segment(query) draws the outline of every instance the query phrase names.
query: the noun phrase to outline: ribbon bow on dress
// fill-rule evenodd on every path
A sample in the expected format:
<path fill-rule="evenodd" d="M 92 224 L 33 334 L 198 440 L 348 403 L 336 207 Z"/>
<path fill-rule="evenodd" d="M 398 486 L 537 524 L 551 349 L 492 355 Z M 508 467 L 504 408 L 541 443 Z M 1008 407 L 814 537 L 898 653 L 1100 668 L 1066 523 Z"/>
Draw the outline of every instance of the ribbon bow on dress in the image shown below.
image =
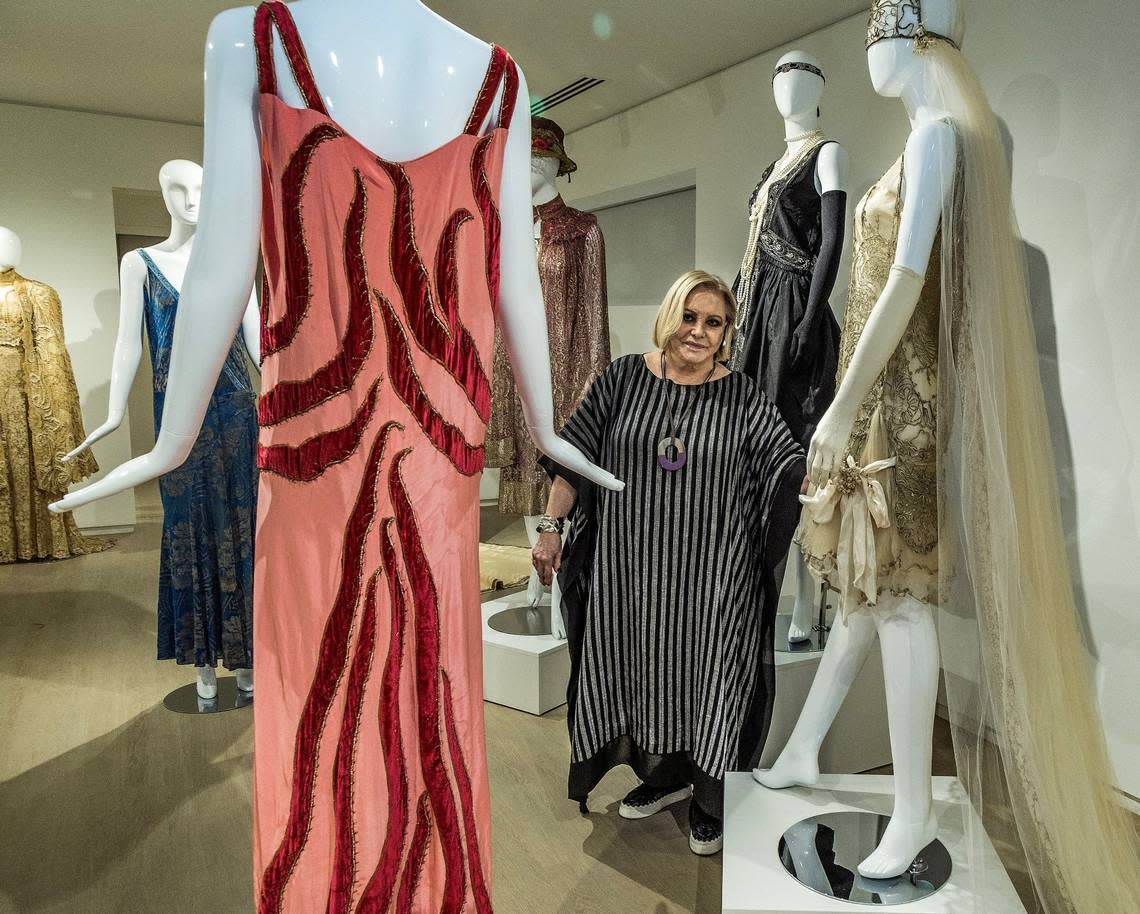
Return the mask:
<path fill-rule="evenodd" d="M 890 527 L 890 515 L 882 482 L 874 478 L 878 473 L 895 465 L 898 460 L 893 457 L 873 462 L 861 469 L 850 455 L 844 467 L 820 489 L 811 495 L 800 497 L 815 524 L 831 523 L 838 505 L 840 512 L 840 529 L 837 547 L 837 582 L 841 588 L 841 610 L 843 618 L 858 607 L 860 592 L 867 603 L 874 604 L 878 599 L 876 542 L 875 529 Z"/>

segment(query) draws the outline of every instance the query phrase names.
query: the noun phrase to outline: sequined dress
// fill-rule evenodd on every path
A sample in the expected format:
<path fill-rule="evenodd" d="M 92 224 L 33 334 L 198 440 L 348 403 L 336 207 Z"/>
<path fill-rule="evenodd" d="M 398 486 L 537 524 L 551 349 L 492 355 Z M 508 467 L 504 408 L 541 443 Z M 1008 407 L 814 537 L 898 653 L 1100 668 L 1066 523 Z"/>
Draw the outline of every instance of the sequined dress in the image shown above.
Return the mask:
<path fill-rule="evenodd" d="M 157 615 L 157 659 L 174 659 L 180 664 L 215 666 L 220 663 L 229 670 L 253 667 L 253 563 L 257 476 L 255 461 L 257 417 L 253 390 L 247 369 L 244 345 L 238 336 L 232 344 L 206 412 L 200 433 L 185 463 L 160 478 L 163 518 Z M 144 317 L 153 372 L 154 427 L 157 436 L 161 424 L 179 293 L 146 251 L 138 251 L 148 271 L 144 286 Z"/>
<path fill-rule="evenodd" d="M 817 504 L 808 504 L 795 537 L 810 567 L 849 599 L 843 599 L 843 612 L 874 602 L 880 594 L 909 595 L 924 602 L 936 602 L 938 584 L 937 433 L 938 343 L 941 292 L 940 241 L 939 236 L 914 313 L 895 352 L 858 411 L 846 454 L 854 464 L 832 481 L 831 489 L 811 493 Z M 853 259 L 845 324 L 841 339 L 838 377 L 841 382 L 874 306 L 887 282 L 897 246 L 903 196 L 903 161 L 901 157 L 867 192 L 856 209 Z M 858 510 L 842 510 L 842 497 L 854 495 L 859 499 Z"/>
<path fill-rule="evenodd" d="M 69 486 L 99 471 L 93 454 L 88 449 L 68 464 L 61 459 L 85 439 L 78 393 L 64 338 L 62 308 L 58 294 L 51 287 L 8 270 L 0 273 L 0 287 L 12 287 L 0 297 L 0 564 L 37 559 L 61 559 L 103 551 L 111 545 L 106 540 L 81 534 L 71 513 L 53 514 L 47 506 L 67 493 Z"/>
<path fill-rule="evenodd" d="M 571 208 L 559 197 L 534 209 L 534 218 L 540 225 L 537 255 L 550 350 L 555 429 L 561 429 L 593 381 L 611 361 L 604 240 L 595 215 Z M 509 360 L 501 339 L 496 339 L 492 407 L 486 442 L 489 467 L 500 467 L 499 510 L 505 514 L 539 515 L 545 511 L 550 481 L 539 463 L 539 453 L 531 441 Z"/>
<path fill-rule="evenodd" d="M 478 558 L 478 491 L 490 397 L 489 371 L 499 284 L 499 189 L 506 138 L 520 79 L 507 53 L 496 46 L 465 128 L 449 142 L 411 161 L 388 161 L 370 151 L 329 117 L 288 9 L 277 2 L 261 4 L 256 14 L 264 204 L 262 245 L 266 282 L 263 299 L 260 481 L 255 572 L 255 640 L 258 665 L 254 767 L 254 861 L 258 914 L 490 912 L 490 816 L 483 727 Z M 279 98 L 271 47 L 279 37 L 306 107 L 292 108 Z"/>

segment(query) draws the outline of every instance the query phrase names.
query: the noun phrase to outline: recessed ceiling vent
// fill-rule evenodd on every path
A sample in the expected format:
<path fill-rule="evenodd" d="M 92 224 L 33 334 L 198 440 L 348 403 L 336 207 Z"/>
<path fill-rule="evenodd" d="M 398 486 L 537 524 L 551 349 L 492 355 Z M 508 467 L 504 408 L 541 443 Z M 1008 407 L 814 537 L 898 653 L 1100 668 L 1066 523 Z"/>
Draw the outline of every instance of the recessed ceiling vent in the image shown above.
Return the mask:
<path fill-rule="evenodd" d="M 531 103 L 531 115 L 540 115 L 602 84 L 606 80 L 589 77 L 581 77 L 568 85 L 547 96 Z"/>

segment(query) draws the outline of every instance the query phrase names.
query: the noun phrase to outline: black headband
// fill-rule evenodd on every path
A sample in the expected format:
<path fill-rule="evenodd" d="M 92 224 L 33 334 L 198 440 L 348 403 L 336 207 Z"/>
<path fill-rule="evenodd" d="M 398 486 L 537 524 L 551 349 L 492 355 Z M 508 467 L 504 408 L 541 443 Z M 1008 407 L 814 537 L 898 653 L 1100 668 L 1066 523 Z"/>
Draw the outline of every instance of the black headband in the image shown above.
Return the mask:
<path fill-rule="evenodd" d="M 814 74 L 818 76 L 826 82 L 826 78 L 822 70 L 816 66 L 805 62 L 793 61 L 778 65 L 773 72 L 773 81 L 778 74 L 795 70 L 803 70 Z"/>

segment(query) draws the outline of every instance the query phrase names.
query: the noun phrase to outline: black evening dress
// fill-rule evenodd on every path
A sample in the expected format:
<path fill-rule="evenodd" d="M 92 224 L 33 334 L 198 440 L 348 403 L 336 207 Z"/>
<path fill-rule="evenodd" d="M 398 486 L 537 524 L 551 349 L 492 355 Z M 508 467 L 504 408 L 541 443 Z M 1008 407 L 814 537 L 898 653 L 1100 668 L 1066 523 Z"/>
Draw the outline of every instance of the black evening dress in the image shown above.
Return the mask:
<path fill-rule="evenodd" d="M 814 430 L 834 396 L 839 344 L 839 328 L 827 300 L 835 281 L 843 246 L 846 194 L 838 190 L 820 195 L 814 184 L 819 153 L 828 141 L 809 142 L 773 179 L 773 169 L 783 163 L 769 165 L 748 203 L 752 229 L 742 268 L 734 286 L 740 304 L 739 335 L 732 366 L 755 379 L 780 412 L 798 442 L 807 448 Z M 795 354 L 793 336 L 800 331 L 800 351 Z"/>
<path fill-rule="evenodd" d="M 568 703 L 571 755 L 568 796 L 581 802 L 611 767 L 628 763 L 644 782 L 660 786 L 692 782 L 697 803 L 709 814 L 722 816 L 724 772 L 754 766 L 766 737 L 774 692 L 773 628 L 777 597 L 770 585 L 771 539 L 785 542 L 796 522 L 798 488 L 804 472 L 803 452 L 768 399 L 753 381 L 736 371 L 700 386 L 684 386 L 655 376 L 640 354 L 619 358 L 598 377 L 560 435 L 626 483 L 622 493 L 598 489 L 547 461 L 548 470 L 569 480 L 579 491 L 560 575 L 572 663 Z M 667 434 L 670 397 L 688 455 L 687 463 L 675 473 L 662 469 L 657 460 L 657 445 Z"/>

